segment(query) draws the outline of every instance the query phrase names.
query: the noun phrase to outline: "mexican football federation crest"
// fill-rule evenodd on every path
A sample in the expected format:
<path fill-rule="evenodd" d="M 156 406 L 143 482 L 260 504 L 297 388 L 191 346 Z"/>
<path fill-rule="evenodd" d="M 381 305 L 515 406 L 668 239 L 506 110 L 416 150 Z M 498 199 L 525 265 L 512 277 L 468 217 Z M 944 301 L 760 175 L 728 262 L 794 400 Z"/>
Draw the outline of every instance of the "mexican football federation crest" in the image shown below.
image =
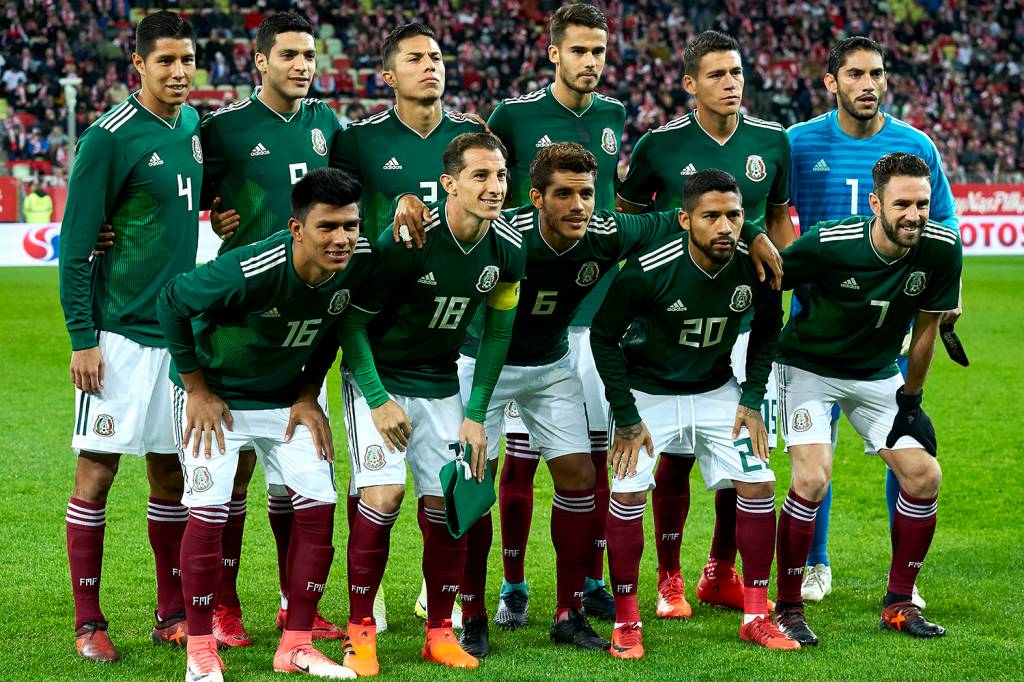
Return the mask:
<path fill-rule="evenodd" d="M 311 130 L 311 139 L 312 147 L 315 153 L 321 156 L 326 156 L 328 150 L 325 137 L 322 131 L 318 127 Z"/>
<path fill-rule="evenodd" d="M 350 300 L 351 293 L 347 288 L 334 293 L 328 307 L 328 312 L 333 315 L 338 315 L 346 308 Z"/>
<path fill-rule="evenodd" d="M 734 312 L 742 312 L 749 308 L 752 302 L 752 291 L 750 286 L 746 285 L 737 286 L 732 295 L 729 306 Z"/>
<path fill-rule="evenodd" d="M 509 400 L 505 405 L 504 412 L 506 419 L 518 419 L 520 416 L 517 403 L 513 400 Z"/>
<path fill-rule="evenodd" d="M 914 271 L 909 275 L 905 284 L 904 292 L 909 296 L 915 296 L 919 294 L 924 290 L 926 283 L 926 274 L 921 271 Z"/>
<path fill-rule="evenodd" d="M 793 413 L 792 422 L 792 430 L 799 432 L 804 432 L 810 429 L 812 425 L 811 417 L 808 410 L 804 408 L 799 408 Z"/>
<path fill-rule="evenodd" d="M 582 264 L 576 278 L 576 283 L 583 288 L 589 286 L 597 280 L 600 273 L 599 267 L 597 263 L 593 261 L 589 261 Z"/>
<path fill-rule="evenodd" d="M 378 445 L 371 445 L 366 450 L 364 454 L 364 465 L 367 470 L 374 471 L 382 469 L 386 463 L 386 458 L 385 453 L 382 447 Z"/>
<path fill-rule="evenodd" d="M 747 159 L 745 169 L 745 174 L 748 179 L 755 182 L 759 182 L 766 178 L 767 174 L 766 164 L 761 156 L 757 155 L 750 155 Z"/>
<path fill-rule="evenodd" d="M 201 144 L 200 139 L 198 135 L 193 135 L 191 139 L 193 156 L 195 160 L 198 164 L 203 164 L 203 156 Z"/>
<path fill-rule="evenodd" d="M 195 492 L 204 492 L 212 488 L 213 484 L 212 476 L 209 471 L 205 466 L 201 466 L 196 468 L 193 474 L 193 483 L 192 487 Z"/>
<path fill-rule="evenodd" d="M 610 155 L 616 154 L 618 150 L 618 141 L 614 132 L 611 128 L 604 128 L 601 137 L 601 149 Z"/>
<path fill-rule="evenodd" d="M 113 419 L 110 415 L 104 414 L 97 415 L 94 425 L 93 430 L 97 435 L 104 437 L 109 437 L 113 436 L 115 432 Z"/>
<path fill-rule="evenodd" d="M 482 271 L 476 285 L 477 290 L 482 293 L 486 293 L 493 289 L 498 282 L 499 270 L 497 266 L 492 265 L 488 265 Z"/>

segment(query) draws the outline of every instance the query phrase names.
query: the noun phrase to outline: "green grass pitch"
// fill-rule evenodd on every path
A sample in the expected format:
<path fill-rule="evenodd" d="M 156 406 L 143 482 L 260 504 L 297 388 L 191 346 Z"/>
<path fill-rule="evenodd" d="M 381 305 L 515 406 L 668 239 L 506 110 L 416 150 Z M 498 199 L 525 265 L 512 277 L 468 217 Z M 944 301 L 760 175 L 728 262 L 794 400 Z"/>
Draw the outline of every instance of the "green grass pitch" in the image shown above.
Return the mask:
<path fill-rule="evenodd" d="M 554 598 L 553 554 L 548 534 L 551 487 L 547 473 L 538 472 L 536 510 L 527 564 L 531 590 L 531 626 L 514 634 L 492 629 L 492 654 L 475 673 L 448 671 L 419 661 L 423 629 L 411 612 L 420 584 L 420 539 L 411 492 L 396 528 L 385 583 L 391 629 L 378 639 L 384 679 L 683 679 L 808 680 L 835 679 L 1022 679 L 1024 675 L 1024 539 L 1020 509 L 1012 500 L 1024 487 L 1021 456 L 1015 438 L 1021 431 L 1024 376 L 1020 359 L 1024 327 L 1024 258 L 970 258 L 965 267 L 964 294 L 967 311 L 958 329 L 973 362 L 969 370 L 955 366 L 939 348 L 926 388 L 925 405 L 937 427 L 944 472 L 938 531 L 918 586 L 929 603 L 928 615 L 949 630 L 944 640 L 922 642 L 878 630 L 878 617 L 889 555 L 882 463 L 861 453 L 845 421 L 836 465 L 831 555 L 835 573 L 835 592 L 823 603 L 809 607 L 809 620 L 823 642 L 818 648 L 790 653 L 769 652 L 738 641 L 739 614 L 697 606 L 693 591 L 710 542 L 712 499 L 693 472 L 691 510 L 683 545 L 683 570 L 695 614 L 688 622 L 659 622 L 654 616 L 655 566 L 650 513 L 640 589 L 647 657 L 639 662 L 621 662 L 601 653 L 586 654 L 550 645 L 547 632 Z M 110 494 L 102 598 L 113 638 L 123 653 L 122 661 L 110 667 L 79 660 L 73 649 L 73 623 L 63 517 L 75 463 L 69 447 L 73 408 L 68 370 L 69 346 L 58 303 L 56 268 L 0 269 L 0 304 L 4 450 L 0 547 L 0 641 L 11 647 L 0 666 L 0 680 L 179 680 L 185 673 L 182 652 L 155 648 L 149 640 L 155 597 L 145 519 L 147 490 L 143 462 L 127 457 Z M 277 576 L 260 475 L 252 484 L 239 591 L 255 647 L 225 652 L 229 680 L 269 680 L 277 634 L 272 625 L 277 606 Z M 338 510 L 336 526 L 336 559 L 321 609 L 340 622 L 345 615 L 345 512 Z M 331 384 L 332 416 L 339 453 L 338 484 L 343 489 L 347 478 L 336 377 Z M 488 606 L 494 610 L 501 575 L 498 537 L 491 554 Z M 789 465 L 785 455 L 777 450 L 772 462 L 780 482 L 779 503 L 788 488 Z M 340 659 L 340 645 L 328 642 L 324 652 Z M 609 635 L 609 624 L 594 623 L 599 632 Z"/>

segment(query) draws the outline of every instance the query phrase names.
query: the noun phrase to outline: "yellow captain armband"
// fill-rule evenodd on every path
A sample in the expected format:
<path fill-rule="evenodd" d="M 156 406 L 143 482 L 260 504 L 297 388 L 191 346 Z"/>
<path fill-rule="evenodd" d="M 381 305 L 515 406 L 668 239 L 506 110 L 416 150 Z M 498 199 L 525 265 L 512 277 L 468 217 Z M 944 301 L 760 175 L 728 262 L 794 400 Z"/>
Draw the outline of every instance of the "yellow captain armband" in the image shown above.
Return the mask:
<path fill-rule="evenodd" d="M 489 294 L 486 300 L 486 305 L 497 310 L 510 310 L 515 308 L 518 304 L 520 289 L 520 283 L 516 282 L 512 283 L 498 282 L 494 288 Z"/>

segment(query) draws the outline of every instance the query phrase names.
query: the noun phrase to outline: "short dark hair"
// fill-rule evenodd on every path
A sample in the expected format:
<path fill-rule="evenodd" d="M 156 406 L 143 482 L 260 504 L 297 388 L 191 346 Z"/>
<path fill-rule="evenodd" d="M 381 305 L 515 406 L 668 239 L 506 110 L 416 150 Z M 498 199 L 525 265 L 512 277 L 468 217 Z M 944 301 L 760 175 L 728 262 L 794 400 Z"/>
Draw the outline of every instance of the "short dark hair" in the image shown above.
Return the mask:
<path fill-rule="evenodd" d="M 608 21 L 602 11 L 593 5 L 584 3 L 564 5 L 554 12 L 549 21 L 549 32 L 552 45 L 559 46 L 564 38 L 566 30 L 569 26 L 580 26 L 608 31 Z"/>
<path fill-rule="evenodd" d="M 739 43 L 732 37 L 716 30 L 707 30 L 698 35 L 686 45 L 683 55 L 684 73 L 694 78 L 698 77 L 701 60 L 708 54 L 716 52 L 725 52 L 734 51 L 739 52 Z"/>
<path fill-rule="evenodd" d="M 255 51 L 268 57 L 278 34 L 289 32 L 306 33 L 315 37 L 313 26 L 306 18 L 294 12 L 289 11 L 271 15 L 264 18 L 257 30 L 255 45 Z"/>
<path fill-rule="evenodd" d="M 553 181 L 554 172 L 590 173 L 596 180 L 598 169 L 598 165 L 596 159 L 592 153 L 578 143 L 570 142 L 558 142 L 543 148 L 535 157 L 530 167 L 531 186 L 543 194 Z"/>
<path fill-rule="evenodd" d="M 191 24 L 179 15 L 173 12 L 162 10 L 145 16 L 138 24 L 136 30 L 136 52 L 145 60 L 148 56 L 155 49 L 157 41 L 164 38 L 177 39 L 187 39 L 191 41 L 195 50 L 195 40 Z"/>
<path fill-rule="evenodd" d="M 479 132 L 475 133 L 464 133 L 457 136 L 448 144 L 443 155 L 443 172 L 455 178 L 466 166 L 464 156 L 465 151 L 476 148 L 499 151 L 504 159 L 507 160 L 507 150 L 498 137 L 488 132 Z"/>
<path fill-rule="evenodd" d="M 314 205 L 319 204 L 342 207 L 358 202 L 362 191 L 360 183 L 352 176 L 336 168 L 324 167 L 308 171 L 291 189 L 291 204 L 293 217 L 300 221 L 304 220 Z"/>
<path fill-rule="evenodd" d="M 876 41 L 864 36 L 852 36 L 838 42 L 831 48 L 828 61 L 827 72 L 837 78 L 839 70 L 845 65 L 849 53 L 859 51 L 872 51 L 878 54 L 884 63 L 885 57 L 885 51 Z"/>
<path fill-rule="evenodd" d="M 384 70 L 391 70 L 394 66 L 393 62 L 401 41 L 418 36 L 425 36 L 436 41 L 436 37 L 432 29 L 424 24 L 416 22 L 412 22 L 400 26 L 391 31 L 383 43 L 382 52 L 382 65 Z"/>
<path fill-rule="evenodd" d="M 880 195 L 882 190 L 894 176 L 921 177 L 931 179 L 931 170 L 927 163 L 921 158 L 913 154 L 898 152 L 894 152 L 881 157 L 875 164 L 872 169 L 873 187 L 875 194 Z"/>
<path fill-rule="evenodd" d="M 683 192 L 683 202 L 684 210 L 688 213 L 692 212 L 697 206 L 702 196 L 707 193 L 712 192 L 735 193 L 742 199 L 742 193 L 735 177 L 727 172 L 717 169 L 706 169 L 698 172 L 686 180 Z"/>

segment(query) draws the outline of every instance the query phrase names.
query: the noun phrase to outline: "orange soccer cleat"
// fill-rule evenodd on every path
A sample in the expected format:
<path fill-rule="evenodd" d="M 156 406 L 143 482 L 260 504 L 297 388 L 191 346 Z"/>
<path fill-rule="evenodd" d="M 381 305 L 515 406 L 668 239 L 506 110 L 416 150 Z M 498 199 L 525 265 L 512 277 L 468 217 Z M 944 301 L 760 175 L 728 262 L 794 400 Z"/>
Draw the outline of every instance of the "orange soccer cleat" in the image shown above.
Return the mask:
<path fill-rule="evenodd" d="M 305 673 L 312 676 L 333 679 L 352 679 L 356 677 L 356 673 L 352 670 L 336 663 L 313 646 L 309 637 L 308 633 L 295 633 L 285 630 L 281 643 L 275 654 L 273 661 L 273 668 L 275 672 L 297 673 Z M 295 642 L 294 634 L 301 635 L 296 639 L 302 639 L 301 634 L 306 634 L 306 641 Z"/>
<path fill-rule="evenodd" d="M 345 630 L 323 617 L 318 609 L 314 616 L 314 621 L 312 627 L 312 637 L 314 640 L 319 639 L 330 640 L 343 639 L 345 636 Z M 283 630 L 286 623 L 287 613 L 287 609 L 280 608 L 275 620 L 275 627 L 279 630 Z"/>
<path fill-rule="evenodd" d="M 740 626 L 739 635 L 741 640 L 758 644 L 768 649 L 791 650 L 801 649 L 801 645 L 780 631 L 774 622 L 767 616 L 760 616 Z"/>
<path fill-rule="evenodd" d="M 440 627 L 426 629 L 426 637 L 422 652 L 423 658 L 428 661 L 436 662 L 451 668 L 474 669 L 480 665 L 478 659 L 467 653 L 461 646 L 454 633 L 451 619 L 445 619 Z"/>
<path fill-rule="evenodd" d="M 609 650 L 613 656 L 623 659 L 641 659 L 645 655 L 642 643 L 642 628 L 640 622 L 631 622 L 619 625 L 612 631 L 611 644 Z"/>
<path fill-rule="evenodd" d="M 658 598 L 656 608 L 656 615 L 661 618 L 684 619 L 692 617 L 692 609 L 685 597 L 685 583 L 680 573 L 675 572 L 666 576 L 658 584 Z"/>
<path fill-rule="evenodd" d="M 379 662 L 377 657 L 376 642 L 377 628 L 373 618 L 364 618 L 360 624 L 349 623 L 347 627 L 347 635 L 343 645 L 344 651 L 343 666 L 355 672 L 360 677 L 371 677 L 379 674 Z"/>
<path fill-rule="evenodd" d="M 225 666 L 217 651 L 217 643 L 214 635 L 194 636 L 187 646 L 187 666 L 185 678 L 186 682 L 223 682 L 223 673 Z"/>

